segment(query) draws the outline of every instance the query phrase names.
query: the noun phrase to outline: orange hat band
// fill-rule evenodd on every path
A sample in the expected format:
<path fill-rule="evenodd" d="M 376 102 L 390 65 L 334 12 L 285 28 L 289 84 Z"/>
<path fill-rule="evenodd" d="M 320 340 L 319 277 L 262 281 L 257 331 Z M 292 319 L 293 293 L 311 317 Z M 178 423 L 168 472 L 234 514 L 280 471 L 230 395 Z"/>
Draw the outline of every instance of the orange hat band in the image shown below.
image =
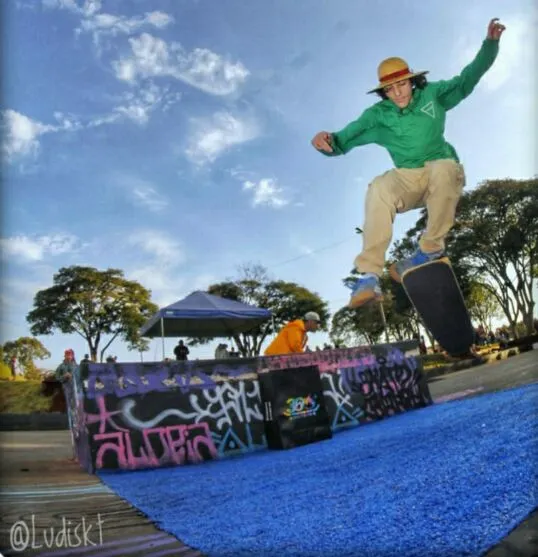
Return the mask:
<path fill-rule="evenodd" d="M 402 76 L 407 75 L 411 72 L 409 70 L 407 67 L 403 69 L 386 75 L 380 78 L 380 82 L 383 83 Z"/>

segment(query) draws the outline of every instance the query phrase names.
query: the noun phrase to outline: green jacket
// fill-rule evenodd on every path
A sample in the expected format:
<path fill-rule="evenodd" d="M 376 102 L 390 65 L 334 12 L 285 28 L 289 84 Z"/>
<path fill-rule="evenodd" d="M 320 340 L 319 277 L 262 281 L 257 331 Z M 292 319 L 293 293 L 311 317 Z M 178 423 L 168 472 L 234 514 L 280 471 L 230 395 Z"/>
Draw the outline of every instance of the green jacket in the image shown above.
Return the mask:
<path fill-rule="evenodd" d="M 75 362 L 67 362 L 63 361 L 57 368 L 55 372 L 55 376 L 57 380 L 61 382 L 65 381 L 65 377 L 66 373 L 70 373 L 72 378 L 77 370 L 78 366 Z"/>
<path fill-rule="evenodd" d="M 429 82 L 424 89 L 415 89 L 412 100 L 406 108 L 401 109 L 388 99 L 379 102 L 364 111 L 360 117 L 340 131 L 332 134 L 333 153 L 323 153 L 329 156 L 346 154 L 355 147 L 368 144 L 376 144 L 386 148 L 396 168 L 420 168 L 428 161 L 449 158 L 460 162 L 456 151 L 444 138 L 446 113 L 457 105 L 471 93 L 482 77 L 493 63 L 498 53 L 499 41 L 486 38 L 474 60 L 457 76 L 447 81 Z"/>

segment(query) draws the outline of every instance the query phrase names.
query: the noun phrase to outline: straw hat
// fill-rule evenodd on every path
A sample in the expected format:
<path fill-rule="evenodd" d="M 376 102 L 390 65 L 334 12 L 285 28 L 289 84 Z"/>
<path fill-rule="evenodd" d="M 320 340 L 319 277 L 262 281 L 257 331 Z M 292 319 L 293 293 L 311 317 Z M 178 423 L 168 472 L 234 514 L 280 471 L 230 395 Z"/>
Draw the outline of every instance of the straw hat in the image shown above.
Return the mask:
<path fill-rule="evenodd" d="M 392 57 L 382 61 L 378 67 L 378 75 L 379 83 L 377 87 L 376 87 L 367 93 L 372 93 L 399 81 L 411 78 L 429 73 L 426 71 L 414 72 L 410 70 L 406 61 L 401 58 L 396 57 Z"/>

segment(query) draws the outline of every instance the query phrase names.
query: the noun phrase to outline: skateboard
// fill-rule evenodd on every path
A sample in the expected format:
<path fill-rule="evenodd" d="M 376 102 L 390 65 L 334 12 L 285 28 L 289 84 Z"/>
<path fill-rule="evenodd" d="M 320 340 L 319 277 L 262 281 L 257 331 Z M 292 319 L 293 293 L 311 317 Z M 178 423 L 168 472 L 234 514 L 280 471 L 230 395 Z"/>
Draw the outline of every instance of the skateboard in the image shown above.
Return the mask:
<path fill-rule="evenodd" d="M 474 330 L 458 283 L 448 257 L 444 257 L 410 269 L 402 274 L 402 285 L 411 302 L 426 326 L 440 345 L 451 357 L 463 357 L 473 354 Z"/>

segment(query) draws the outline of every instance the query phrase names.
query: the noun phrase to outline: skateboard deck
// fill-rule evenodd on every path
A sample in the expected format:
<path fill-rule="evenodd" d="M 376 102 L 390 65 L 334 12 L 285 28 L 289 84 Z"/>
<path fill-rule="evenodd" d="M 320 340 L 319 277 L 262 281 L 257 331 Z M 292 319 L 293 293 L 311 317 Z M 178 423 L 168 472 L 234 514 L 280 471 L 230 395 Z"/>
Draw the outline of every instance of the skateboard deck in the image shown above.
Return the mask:
<path fill-rule="evenodd" d="M 421 265 L 404 272 L 402 276 L 402 285 L 410 300 L 426 326 L 443 349 L 447 351 L 453 357 L 470 355 L 474 341 L 474 330 L 458 283 L 448 257 L 443 258 Z"/>

